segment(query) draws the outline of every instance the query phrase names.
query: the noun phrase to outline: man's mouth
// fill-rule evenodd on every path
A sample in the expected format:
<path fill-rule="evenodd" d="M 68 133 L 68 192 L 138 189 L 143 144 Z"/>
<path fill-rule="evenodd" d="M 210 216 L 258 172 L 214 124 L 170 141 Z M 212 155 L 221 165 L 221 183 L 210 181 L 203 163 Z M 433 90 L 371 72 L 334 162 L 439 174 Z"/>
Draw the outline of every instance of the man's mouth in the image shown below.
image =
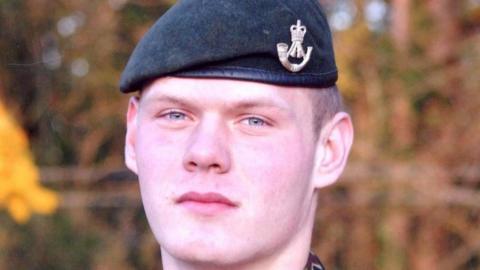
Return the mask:
<path fill-rule="evenodd" d="M 176 201 L 176 203 L 185 207 L 190 210 L 199 214 L 211 216 L 222 212 L 228 210 L 238 207 L 238 203 L 234 202 L 225 196 L 219 193 L 211 192 L 205 193 L 191 192 L 187 192 L 180 196 Z"/>

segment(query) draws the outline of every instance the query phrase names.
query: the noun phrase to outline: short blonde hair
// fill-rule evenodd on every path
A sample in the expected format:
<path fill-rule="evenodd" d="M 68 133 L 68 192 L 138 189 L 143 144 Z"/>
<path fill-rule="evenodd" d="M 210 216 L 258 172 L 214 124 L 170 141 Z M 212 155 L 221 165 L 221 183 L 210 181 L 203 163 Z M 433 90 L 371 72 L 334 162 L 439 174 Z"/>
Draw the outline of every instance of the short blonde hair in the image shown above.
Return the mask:
<path fill-rule="evenodd" d="M 309 94 L 312 101 L 313 128 L 315 135 L 318 137 L 322 128 L 323 128 L 326 123 L 334 117 L 336 113 L 340 112 L 345 111 L 343 100 L 336 85 L 324 88 L 310 89 Z"/>

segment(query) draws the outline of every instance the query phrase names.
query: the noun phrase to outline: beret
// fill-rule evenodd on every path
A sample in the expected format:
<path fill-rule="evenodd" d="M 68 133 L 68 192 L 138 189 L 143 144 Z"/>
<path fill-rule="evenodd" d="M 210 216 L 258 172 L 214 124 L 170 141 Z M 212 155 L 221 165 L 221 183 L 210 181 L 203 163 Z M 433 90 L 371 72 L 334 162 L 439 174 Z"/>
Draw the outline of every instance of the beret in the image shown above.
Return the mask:
<path fill-rule="evenodd" d="M 162 16 L 152 26 L 138 43 L 130 57 L 120 79 L 120 90 L 125 93 L 132 92 L 140 89 L 148 82 L 158 77 L 167 76 L 210 78 L 227 78 L 290 86 L 325 87 L 334 85 L 337 80 L 337 76 L 331 33 L 324 13 L 317 0 L 180 0 Z"/>

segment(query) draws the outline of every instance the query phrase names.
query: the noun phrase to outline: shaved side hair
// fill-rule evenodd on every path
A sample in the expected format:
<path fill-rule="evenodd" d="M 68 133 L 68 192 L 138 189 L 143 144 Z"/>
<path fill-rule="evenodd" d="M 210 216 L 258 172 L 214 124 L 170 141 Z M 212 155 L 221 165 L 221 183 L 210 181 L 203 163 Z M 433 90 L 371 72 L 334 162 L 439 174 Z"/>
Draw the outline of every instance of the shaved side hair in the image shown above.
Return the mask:
<path fill-rule="evenodd" d="M 334 117 L 336 113 L 340 112 L 345 111 L 343 100 L 336 85 L 326 88 L 316 89 L 312 89 L 309 91 L 309 95 L 312 101 L 313 121 L 313 128 L 317 139 L 323 126 Z"/>

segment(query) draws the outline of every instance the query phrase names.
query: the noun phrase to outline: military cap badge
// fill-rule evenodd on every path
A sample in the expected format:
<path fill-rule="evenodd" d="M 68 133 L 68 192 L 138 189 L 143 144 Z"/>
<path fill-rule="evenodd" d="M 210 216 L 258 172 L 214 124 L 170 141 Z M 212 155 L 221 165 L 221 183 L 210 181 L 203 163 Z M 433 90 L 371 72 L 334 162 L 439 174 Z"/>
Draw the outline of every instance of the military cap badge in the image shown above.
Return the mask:
<path fill-rule="evenodd" d="M 302 70 L 309 61 L 312 53 L 313 47 L 309 46 L 306 53 L 305 52 L 302 45 L 304 37 L 307 31 L 306 26 L 301 25 L 301 21 L 297 19 L 297 24 L 290 27 L 292 45 L 289 48 L 288 44 L 284 43 L 277 43 L 277 50 L 279 59 L 283 66 L 288 70 L 292 72 L 298 72 Z M 299 64 L 289 62 L 289 57 L 303 59 Z"/>

